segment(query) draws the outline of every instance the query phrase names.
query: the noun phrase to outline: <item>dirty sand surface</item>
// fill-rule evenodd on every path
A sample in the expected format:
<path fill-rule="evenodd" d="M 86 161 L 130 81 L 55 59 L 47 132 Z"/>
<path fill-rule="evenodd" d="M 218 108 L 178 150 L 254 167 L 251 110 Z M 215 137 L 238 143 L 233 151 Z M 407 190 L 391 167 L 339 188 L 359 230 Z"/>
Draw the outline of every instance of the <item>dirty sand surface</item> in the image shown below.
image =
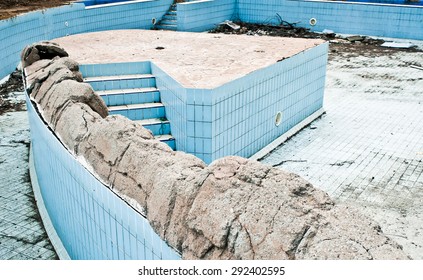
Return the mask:
<path fill-rule="evenodd" d="M 169 31 L 131 30 L 117 30 L 82 34 L 65 37 L 53 40 L 67 50 L 71 57 L 81 64 L 139 61 L 152 61 L 182 85 L 189 88 L 214 88 L 241 77 L 256 70 L 261 69 L 320 44 L 325 42 L 319 39 L 288 38 L 274 37 L 244 36 L 219 34 L 175 32 Z"/>

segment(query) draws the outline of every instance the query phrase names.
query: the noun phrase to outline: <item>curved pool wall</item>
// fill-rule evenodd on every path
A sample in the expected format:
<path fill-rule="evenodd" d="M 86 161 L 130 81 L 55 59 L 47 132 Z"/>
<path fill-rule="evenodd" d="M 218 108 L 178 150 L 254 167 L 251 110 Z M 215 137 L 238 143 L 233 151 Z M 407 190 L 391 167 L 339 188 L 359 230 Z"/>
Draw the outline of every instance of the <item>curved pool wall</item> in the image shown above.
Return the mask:
<path fill-rule="evenodd" d="M 117 195 L 99 181 L 66 149 L 51 130 L 40 117 L 27 96 L 27 105 L 30 123 L 32 150 L 36 176 L 30 175 L 37 178 L 45 208 L 57 234 L 71 259 L 118 259 L 173 260 L 181 258 L 179 254 L 168 246 L 154 231 L 147 220 Z"/>
<path fill-rule="evenodd" d="M 52 39 L 69 35 L 90 32 L 118 29 L 149 29 L 153 27 L 152 22 L 152 18 L 160 19 L 169 8 L 173 0 L 139 0 L 136 1 L 113 3 L 109 6 L 105 5 L 99 6 L 87 6 L 82 2 L 24 14 L 5 20 L 0 20 L 0 59 L 2 62 L 0 65 L 0 77 L 4 77 L 14 71 L 19 62 L 20 53 L 25 46 L 39 41 Z"/>

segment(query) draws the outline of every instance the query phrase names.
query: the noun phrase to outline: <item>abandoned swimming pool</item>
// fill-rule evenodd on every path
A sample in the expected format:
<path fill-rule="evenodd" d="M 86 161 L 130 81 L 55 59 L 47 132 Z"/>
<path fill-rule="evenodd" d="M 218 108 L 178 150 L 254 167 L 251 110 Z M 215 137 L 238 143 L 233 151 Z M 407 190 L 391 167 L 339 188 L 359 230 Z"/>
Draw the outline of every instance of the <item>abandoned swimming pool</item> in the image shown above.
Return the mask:
<path fill-rule="evenodd" d="M 143 68 L 149 72 L 138 75 L 150 74 L 155 76 L 150 86 L 160 88 L 160 99 L 166 108 L 166 117 L 173 126 L 169 130 L 175 141 L 169 145 L 175 149 L 189 152 L 208 162 L 228 154 L 251 155 L 302 120 L 321 109 L 322 103 L 327 44 L 321 44 L 276 63 L 238 80 L 230 81 L 217 87 L 184 87 L 154 62 L 141 60 L 119 65 L 117 61 L 106 64 L 93 61 L 80 67 L 86 78 L 100 76 L 122 74 L 114 71 L 120 68 Z M 48 212 L 58 233 L 72 258 L 104 258 L 179 259 L 178 253 L 166 246 L 134 209 L 104 186 L 63 149 L 28 104 L 31 122 L 35 132 L 33 139 L 35 168 Z M 233 19 L 235 14 L 241 21 L 278 24 L 276 12 L 285 20 L 318 32 L 330 28 L 336 32 L 419 39 L 423 38 L 421 26 L 422 8 L 417 5 L 411 6 L 344 2 L 340 1 L 239 1 L 218 0 L 214 1 L 193 1 L 177 5 L 176 30 L 204 31 L 227 19 Z M 4 63 L 0 69 L 0 77 L 8 74 L 16 67 L 20 52 L 24 45 L 39 41 L 93 31 L 100 31 L 112 29 L 150 29 L 154 27 L 153 19 L 161 19 L 173 1 L 140 0 L 89 5 L 83 2 L 41 12 L 32 13 L 0 22 L 1 38 L 0 47 Z M 93 226 L 88 222 L 100 214 L 108 218 Z M 264 97 L 257 107 L 253 102 L 264 92 Z M 50 155 L 49 160 L 41 160 L 41 155 Z M 137 251 L 124 251 L 131 248 L 143 248 Z M 117 228 L 117 234 L 110 231 L 110 227 Z M 52 145 L 39 145 L 41 140 Z M 57 210 L 68 207 L 73 211 Z M 213 17 L 209 16 L 213 8 Z M 70 227 L 66 222 L 72 221 Z M 61 186 L 55 189 L 50 186 Z M 304 80 L 308 81 L 304 88 Z"/>

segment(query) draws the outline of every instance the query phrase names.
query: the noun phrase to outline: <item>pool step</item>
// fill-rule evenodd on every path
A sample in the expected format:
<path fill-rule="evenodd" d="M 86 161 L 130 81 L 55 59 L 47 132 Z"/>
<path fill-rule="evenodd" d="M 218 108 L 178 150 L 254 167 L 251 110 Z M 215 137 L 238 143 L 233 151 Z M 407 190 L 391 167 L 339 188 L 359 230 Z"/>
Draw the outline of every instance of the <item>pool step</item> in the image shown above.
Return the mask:
<path fill-rule="evenodd" d="M 147 119 L 158 118 L 165 118 L 165 108 L 163 104 L 159 102 L 155 103 L 149 103 L 133 104 L 113 106 L 108 106 L 109 112 L 112 115 L 119 114 L 124 116 L 134 121 Z"/>
<path fill-rule="evenodd" d="M 88 83 L 92 86 L 95 91 L 103 91 L 119 89 L 147 88 L 156 86 L 155 79 L 154 75 L 148 74 L 133 74 L 129 75 L 104 76 L 90 77 L 84 78 L 84 82 Z"/>
<path fill-rule="evenodd" d="M 173 14 L 165 14 L 162 19 L 164 22 L 164 20 L 175 21 L 177 20 L 177 14 L 175 13 Z"/>
<path fill-rule="evenodd" d="M 175 20 L 166 19 L 161 21 L 161 26 L 167 25 L 168 26 L 175 26 L 177 25 L 177 21 Z"/>
<path fill-rule="evenodd" d="M 155 139 L 165 143 L 170 146 L 173 150 L 176 150 L 175 138 L 171 135 L 170 134 L 168 135 L 161 135 L 155 136 Z"/>
<path fill-rule="evenodd" d="M 149 87 L 147 88 L 143 88 L 121 89 L 110 90 L 100 91 L 96 91 L 102 98 L 105 102 L 107 106 L 113 106 L 133 104 L 146 103 L 151 103 L 160 102 L 160 95 L 159 90 L 155 87 Z"/>
<path fill-rule="evenodd" d="M 112 64 L 104 64 L 104 69 L 99 65 L 83 65 L 82 68 L 85 72 L 84 81 L 90 84 L 98 95 L 102 97 L 108 108 L 110 116 L 119 114 L 139 123 L 152 132 L 156 139 L 167 144 L 174 150 L 176 149 L 175 139 L 171 134 L 170 122 L 166 118 L 165 108 L 161 101 L 159 89 L 156 88 L 156 81 L 155 76 L 151 74 L 151 69 L 149 65 L 134 64 L 126 63 L 116 63 Z M 125 74 L 115 75 L 109 75 L 115 72 Z M 142 74 L 134 74 L 139 70 Z M 103 75 L 94 75 L 102 72 Z"/>
<path fill-rule="evenodd" d="M 82 74 L 84 78 L 90 77 L 103 76 L 112 76 L 117 74 L 122 75 L 145 74 L 151 74 L 151 64 L 148 62 L 127 62 L 121 63 L 117 62 L 117 63 L 90 64 L 80 65 L 79 69 Z"/>
<path fill-rule="evenodd" d="M 106 81 L 123 80 L 127 80 L 138 79 L 155 77 L 151 74 L 129 74 L 127 75 L 119 75 L 101 76 L 97 76 L 84 78 L 84 82 L 88 82 L 88 83 L 92 82 L 101 81 Z"/>
<path fill-rule="evenodd" d="M 169 30 L 176 31 L 177 29 L 177 6 L 176 4 L 172 4 L 169 9 L 159 22 L 155 27 L 156 29 L 163 30 Z"/>
<path fill-rule="evenodd" d="M 147 119 L 135 121 L 138 123 L 142 125 L 146 128 L 150 130 L 153 134 L 155 136 L 165 135 L 169 135 L 170 133 L 170 122 L 165 118 L 155 118 L 151 119 Z"/>
<path fill-rule="evenodd" d="M 175 31 L 177 30 L 177 26 L 175 25 L 160 24 L 158 27 L 158 29 L 163 30 Z"/>

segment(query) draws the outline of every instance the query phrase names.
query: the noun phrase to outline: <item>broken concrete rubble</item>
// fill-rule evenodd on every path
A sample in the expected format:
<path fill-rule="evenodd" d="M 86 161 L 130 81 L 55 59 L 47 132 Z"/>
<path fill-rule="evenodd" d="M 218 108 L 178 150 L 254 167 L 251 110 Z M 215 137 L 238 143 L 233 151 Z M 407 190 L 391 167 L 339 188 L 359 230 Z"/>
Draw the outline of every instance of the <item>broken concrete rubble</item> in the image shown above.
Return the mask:
<path fill-rule="evenodd" d="M 299 176 L 253 161 L 238 157 L 227 157 L 217 160 L 208 166 L 198 158 L 181 152 L 174 152 L 167 145 L 155 140 L 150 132 L 140 125 L 121 116 L 108 116 L 106 106 L 99 96 L 95 94 L 89 86 L 83 83 L 74 61 L 53 56 L 49 61 L 41 58 L 25 67 L 27 90 L 45 120 L 70 151 L 78 157 L 83 157 L 98 178 L 119 195 L 136 201 L 154 229 L 168 244 L 179 251 L 184 259 L 408 259 L 399 246 L 383 234 L 375 222 L 352 209 L 334 204 L 327 194 L 315 188 Z M 31 49 L 26 48 L 23 53 L 23 61 L 34 60 Z M 57 45 L 46 53 L 61 55 L 62 51 L 55 53 Z M 40 49 L 36 43 L 33 48 Z"/>

